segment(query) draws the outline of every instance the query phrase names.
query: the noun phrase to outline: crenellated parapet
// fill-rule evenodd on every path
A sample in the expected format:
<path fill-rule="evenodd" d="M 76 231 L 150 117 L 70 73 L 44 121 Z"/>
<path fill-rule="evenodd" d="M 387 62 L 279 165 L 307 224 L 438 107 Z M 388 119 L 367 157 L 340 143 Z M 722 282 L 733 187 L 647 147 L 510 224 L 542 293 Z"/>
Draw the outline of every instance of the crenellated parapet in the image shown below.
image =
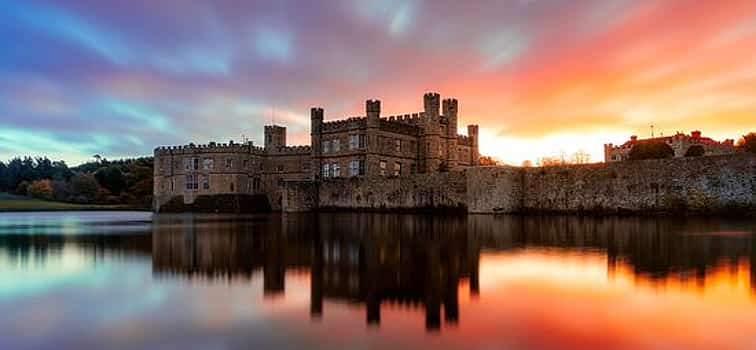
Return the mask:
<path fill-rule="evenodd" d="M 243 143 L 235 143 L 231 141 L 228 143 L 218 143 L 212 142 L 205 144 L 198 144 L 190 143 L 185 145 L 169 146 L 163 146 L 155 148 L 154 153 L 155 156 L 177 155 L 187 154 L 210 153 L 243 153 L 264 154 L 265 151 L 263 147 L 253 145 L 253 142 Z"/>
<path fill-rule="evenodd" d="M 407 114 L 399 115 L 394 115 L 386 117 L 382 117 L 381 120 L 386 121 L 395 122 L 412 125 L 421 125 L 425 120 L 425 112 L 418 112 L 416 113 Z"/>
<path fill-rule="evenodd" d="M 460 145 L 469 146 L 473 146 L 473 140 L 471 137 L 463 135 L 457 135 L 457 144 Z"/>
<path fill-rule="evenodd" d="M 325 133 L 332 132 L 337 132 L 350 130 L 354 129 L 365 128 L 367 125 L 367 117 L 350 117 L 350 118 L 339 120 L 327 122 L 323 122 L 321 126 L 321 132 Z"/>
<path fill-rule="evenodd" d="M 395 120 L 390 118 L 388 119 L 382 118 L 380 121 L 380 130 L 385 131 L 401 134 L 414 136 L 418 136 L 421 132 L 421 130 L 419 126 Z"/>
<path fill-rule="evenodd" d="M 281 147 L 271 150 L 271 153 L 275 153 L 277 155 L 310 155 L 312 151 L 311 146 L 284 146 L 286 147 Z"/>

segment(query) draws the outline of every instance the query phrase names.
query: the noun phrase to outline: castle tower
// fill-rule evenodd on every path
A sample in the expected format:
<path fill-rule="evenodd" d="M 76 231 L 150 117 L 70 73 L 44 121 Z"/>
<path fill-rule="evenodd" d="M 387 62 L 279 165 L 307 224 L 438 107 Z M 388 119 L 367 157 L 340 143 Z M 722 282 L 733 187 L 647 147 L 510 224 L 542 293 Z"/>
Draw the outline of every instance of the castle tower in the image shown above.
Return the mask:
<path fill-rule="evenodd" d="M 423 132 L 421 139 L 421 149 L 424 150 L 420 164 L 423 171 L 430 173 L 439 171 L 441 163 L 441 159 L 444 154 L 441 144 L 440 126 L 439 123 L 440 95 L 437 93 L 426 93 L 424 96 L 424 118 L 422 122 Z"/>
<path fill-rule="evenodd" d="M 381 108 L 381 104 L 380 100 L 374 100 L 366 100 L 366 108 L 367 122 L 368 128 L 378 128 L 379 124 Z"/>
<path fill-rule="evenodd" d="M 467 125 L 468 133 L 468 137 L 470 137 L 472 141 L 471 158 L 471 165 L 475 166 L 479 165 L 479 159 L 480 155 L 479 150 L 479 125 Z"/>
<path fill-rule="evenodd" d="M 604 144 L 604 162 L 608 163 L 609 162 L 611 161 L 611 155 L 613 148 L 613 144 L 611 143 L 607 143 L 609 144 Z"/>
<path fill-rule="evenodd" d="M 264 128 L 264 134 L 265 139 L 264 142 L 264 146 L 267 151 L 275 151 L 282 147 L 286 146 L 286 128 L 281 126 L 275 125 L 266 125 Z"/>
<path fill-rule="evenodd" d="M 457 138 L 457 131 L 458 121 L 457 117 L 458 111 L 458 104 L 457 99 L 449 98 L 442 101 L 442 111 L 443 115 L 448 121 L 446 132 L 444 136 L 446 147 L 446 159 L 445 161 L 449 169 L 454 169 L 458 167 Z"/>
<path fill-rule="evenodd" d="M 374 100 L 366 100 L 367 130 L 366 129 L 367 153 L 365 161 L 365 170 L 367 175 L 371 176 L 378 173 L 379 161 L 377 154 L 379 154 L 379 148 L 378 135 L 380 128 L 380 123 L 381 101 L 376 99 Z"/>
<path fill-rule="evenodd" d="M 320 178 L 321 170 L 321 155 L 322 149 L 321 142 L 322 128 L 324 117 L 324 112 L 323 108 L 313 107 L 311 110 L 311 165 L 312 179 L 316 180 Z"/>

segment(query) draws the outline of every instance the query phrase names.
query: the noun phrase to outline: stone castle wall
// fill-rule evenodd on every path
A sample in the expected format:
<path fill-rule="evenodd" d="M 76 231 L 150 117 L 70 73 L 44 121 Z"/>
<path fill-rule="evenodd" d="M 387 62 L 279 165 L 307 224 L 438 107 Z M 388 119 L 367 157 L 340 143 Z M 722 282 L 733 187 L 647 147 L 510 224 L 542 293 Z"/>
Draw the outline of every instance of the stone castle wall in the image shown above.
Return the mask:
<path fill-rule="evenodd" d="M 464 209 L 470 213 L 512 213 L 533 212 L 610 214 L 676 212 L 709 213 L 756 212 L 756 154 L 734 154 L 732 155 L 609 163 L 569 166 L 525 168 L 504 166 L 496 167 L 479 167 L 445 173 L 425 174 L 403 178 L 344 179 L 311 184 L 309 191 L 318 191 L 317 208 L 310 202 L 309 209 L 380 210 L 409 210 L 429 208 L 451 208 Z M 297 199 L 296 186 L 286 186 L 286 198 Z M 299 209 L 306 206 L 297 204 Z"/>
<path fill-rule="evenodd" d="M 466 174 L 462 172 L 447 172 L 449 173 L 422 174 L 406 177 L 378 178 L 377 177 L 340 179 L 325 181 L 321 182 L 318 187 L 319 194 L 318 209 L 345 210 L 408 210 L 441 209 L 462 210 L 466 209 L 467 195 Z M 287 191 L 295 188 L 287 186 Z M 287 199 L 292 197 L 287 194 Z"/>
<path fill-rule="evenodd" d="M 622 162 L 566 167 L 530 168 L 524 169 L 522 211 L 586 212 L 651 212 L 666 211 L 725 212 L 732 210 L 756 208 L 756 155 L 739 154 L 732 155 Z"/>

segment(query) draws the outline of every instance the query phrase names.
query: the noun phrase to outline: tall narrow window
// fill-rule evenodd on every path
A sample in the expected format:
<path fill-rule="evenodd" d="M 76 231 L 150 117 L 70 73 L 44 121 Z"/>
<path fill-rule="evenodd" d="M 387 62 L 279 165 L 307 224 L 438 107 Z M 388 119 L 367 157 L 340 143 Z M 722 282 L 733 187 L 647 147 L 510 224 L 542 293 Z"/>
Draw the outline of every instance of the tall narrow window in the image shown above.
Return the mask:
<path fill-rule="evenodd" d="M 203 159 L 203 169 L 206 170 L 212 170 L 214 167 L 214 159 L 210 158 L 207 158 Z"/>
<path fill-rule="evenodd" d="M 351 160 L 349 163 L 349 176 L 351 177 L 358 176 L 359 174 L 359 161 L 357 160 Z"/>
<path fill-rule="evenodd" d="M 341 176 L 340 171 L 340 165 L 337 161 L 337 163 L 332 163 L 331 168 L 332 173 L 332 177 L 339 177 Z"/>
<path fill-rule="evenodd" d="M 329 176 L 329 168 L 330 170 L 329 164 L 326 163 L 322 165 L 322 175 L 321 173 L 322 178 L 327 179 Z"/>
<path fill-rule="evenodd" d="M 197 190 L 199 186 L 198 185 L 198 179 L 196 174 L 186 174 L 185 177 L 185 184 L 186 190 Z"/>
<path fill-rule="evenodd" d="M 203 182 L 202 180 L 203 185 L 202 185 L 204 190 L 209 190 L 210 188 L 210 177 L 211 176 L 207 175 L 203 177 Z"/>
<path fill-rule="evenodd" d="M 340 150 L 340 139 L 335 139 L 333 140 L 332 141 L 332 151 L 335 152 L 339 152 Z"/>
<path fill-rule="evenodd" d="M 400 139 L 396 139 L 398 140 L 395 140 L 395 152 L 400 153 L 401 153 L 402 149 L 401 143 L 402 145 L 402 143 Z"/>
<path fill-rule="evenodd" d="M 322 142 L 322 153 L 329 153 L 330 151 L 330 141 L 326 140 Z"/>
<path fill-rule="evenodd" d="M 401 175 L 402 165 L 400 162 L 396 162 L 394 165 L 394 169 L 393 176 L 399 176 Z"/>
<path fill-rule="evenodd" d="M 379 172 L 381 176 L 385 176 L 386 174 L 386 168 L 387 164 L 386 161 L 382 160 L 380 161 L 379 162 Z"/>
<path fill-rule="evenodd" d="M 349 149 L 352 150 L 359 148 L 359 136 L 361 135 L 354 134 L 349 136 Z"/>

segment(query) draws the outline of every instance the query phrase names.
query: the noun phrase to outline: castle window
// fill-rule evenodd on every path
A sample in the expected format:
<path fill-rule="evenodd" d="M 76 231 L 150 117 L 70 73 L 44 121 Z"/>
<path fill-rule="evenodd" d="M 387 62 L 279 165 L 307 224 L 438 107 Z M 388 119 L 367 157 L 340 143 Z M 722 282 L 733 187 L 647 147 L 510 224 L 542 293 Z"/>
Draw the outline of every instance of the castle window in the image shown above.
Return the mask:
<path fill-rule="evenodd" d="M 395 176 L 399 176 L 401 175 L 402 165 L 400 162 L 396 162 L 394 165 L 394 170 L 393 175 Z"/>
<path fill-rule="evenodd" d="M 386 174 L 386 168 L 387 164 L 386 161 L 382 160 L 380 161 L 379 162 L 380 175 L 382 176 L 385 176 Z"/>
<path fill-rule="evenodd" d="M 203 159 L 203 169 L 206 170 L 212 170 L 214 167 L 214 159 L 210 158 L 207 158 Z"/>
<path fill-rule="evenodd" d="M 365 161 L 363 160 L 359 160 L 359 175 L 365 175 Z"/>
<path fill-rule="evenodd" d="M 252 187 L 254 192 L 259 192 L 261 187 L 261 179 L 258 177 L 257 177 L 253 179 L 253 185 Z"/>
<path fill-rule="evenodd" d="M 285 165 L 281 164 L 277 166 L 277 171 L 279 172 L 283 172 L 284 170 L 284 166 Z"/>
<path fill-rule="evenodd" d="M 230 192 L 234 192 L 234 187 L 235 187 L 233 182 L 231 183 L 230 184 Z"/>
<path fill-rule="evenodd" d="M 175 189 L 175 179 L 172 178 L 170 182 L 170 190 L 172 193 Z"/>
<path fill-rule="evenodd" d="M 412 163 L 411 165 L 410 163 L 410 174 L 416 174 L 417 170 L 416 169 L 416 164 Z"/>
<path fill-rule="evenodd" d="M 190 171 L 199 169 L 199 159 L 197 158 L 186 158 L 184 162 L 185 168 L 185 170 Z"/>
<path fill-rule="evenodd" d="M 338 163 L 332 163 L 331 166 L 331 173 L 332 177 L 339 177 L 341 176 L 340 171 L 340 164 Z"/>
<path fill-rule="evenodd" d="M 339 152 L 340 150 L 340 141 L 339 139 L 336 139 L 332 140 L 332 151 L 335 152 Z"/>
<path fill-rule="evenodd" d="M 198 188 L 198 176 L 195 174 L 186 174 L 185 176 L 185 180 L 186 190 L 197 190 Z"/>
<path fill-rule="evenodd" d="M 310 165 L 309 161 L 304 161 L 302 164 L 302 170 L 305 171 L 309 171 L 310 169 Z"/>
<path fill-rule="evenodd" d="M 330 141 L 326 140 L 324 140 L 322 146 L 322 153 L 329 153 L 330 151 Z"/>
<path fill-rule="evenodd" d="M 349 144 L 349 148 L 350 150 L 361 149 L 365 147 L 365 135 L 359 134 L 352 134 L 354 135 L 350 135 Z"/>
<path fill-rule="evenodd" d="M 349 176 L 352 177 L 357 176 L 360 174 L 359 169 L 360 165 L 360 161 L 356 160 L 351 160 L 349 163 Z"/>
<path fill-rule="evenodd" d="M 243 169 L 245 169 L 245 171 L 248 167 L 248 160 L 243 160 Z"/>
<path fill-rule="evenodd" d="M 204 176 L 203 179 L 202 184 L 203 182 L 203 189 L 205 190 L 209 190 L 210 188 L 210 179 L 209 174 L 208 176 Z"/>
<path fill-rule="evenodd" d="M 232 158 L 227 158 L 226 161 L 226 168 L 229 169 L 233 168 L 233 163 L 234 163 Z"/>
<path fill-rule="evenodd" d="M 400 153 L 401 153 L 402 149 L 402 143 L 400 139 L 396 139 L 395 142 L 395 152 Z"/>
<path fill-rule="evenodd" d="M 327 179 L 329 176 L 329 170 L 330 168 L 328 163 L 322 165 L 322 178 Z"/>

